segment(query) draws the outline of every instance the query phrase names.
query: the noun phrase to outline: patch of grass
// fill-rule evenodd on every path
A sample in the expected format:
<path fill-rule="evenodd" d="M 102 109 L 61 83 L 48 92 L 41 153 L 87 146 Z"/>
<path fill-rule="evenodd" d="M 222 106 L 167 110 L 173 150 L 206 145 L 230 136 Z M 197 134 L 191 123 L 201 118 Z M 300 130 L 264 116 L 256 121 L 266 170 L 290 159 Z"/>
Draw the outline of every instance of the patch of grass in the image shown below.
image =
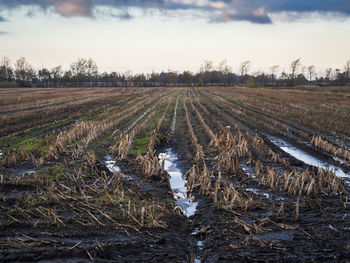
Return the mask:
<path fill-rule="evenodd" d="M 81 119 L 85 121 L 92 120 L 101 120 L 105 118 L 113 112 L 116 111 L 121 108 L 121 105 L 116 105 L 114 106 L 113 106 L 106 108 L 103 112 L 99 111 L 94 111 L 88 112 L 82 115 Z"/>
<path fill-rule="evenodd" d="M 150 141 L 150 135 L 147 135 L 147 133 L 145 133 L 141 136 L 137 136 L 134 140 L 132 149 L 130 150 L 130 154 L 133 156 L 142 155 L 146 154 L 148 150 L 148 145 Z"/>
<path fill-rule="evenodd" d="M 23 179 L 20 181 L 24 184 L 32 184 L 39 183 L 43 180 L 45 179 L 63 181 L 67 176 L 67 172 L 63 166 L 61 165 L 54 165 L 56 166 L 49 167 L 41 170 L 34 173 L 29 173 L 25 174 Z"/>
<path fill-rule="evenodd" d="M 46 140 L 48 138 L 37 137 L 25 138 L 17 136 L 10 136 L 12 137 L 8 137 L 0 139 L 0 149 L 1 149 L 3 153 L 5 153 L 9 151 L 14 150 L 18 152 L 23 151 L 30 151 L 36 148 Z"/>
<path fill-rule="evenodd" d="M 5 153 L 15 147 L 13 146 L 17 144 L 23 139 L 21 137 L 15 136 L 10 136 L 12 137 L 7 137 L 0 139 L 0 149 L 1 149 L 3 153 Z"/>
<path fill-rule="evenodd" d="M 86 121 L 96 119 L 98 117 L 98 113 L 93 111 L 89 112 L 88 112 L 84 114 L 81 118 L 82 121 Z"/>
<path fill-rule="evenodd" d="M 148 147 L 153 130 L 155 129 L 158 123 L 158 122 L 162 116 L 167 105 L 163 105 L 163 106 L 158 112 L 155 117 L 153 117 L 150 121 L 146 130 L 137 135 L 134 139 L 133 144 L 130 150 L 130 154 L 133 156 L 142 155 L 146 154 L 148 151 Z M 159 131 L 157 134 L 155 145 L 157 146 L 160 142 L 162 138 L 160 137 L 162 136 Z"/>
<path fill-rule="evenodd" d="M 73 122 L 75 120 L 71 119 L 64 119 L 66 120 L 62 120 L 51 123 L 51 124 L 44 128 L 45 130 L 54 129 L 67 125 Z"/>
<path fill-rule="evenodd" d="M 31 138 L 23 140 L 18 146 L 18 151 L 24 150 L 25 151 L 30 151 L 38 147 L 44 140 L 43 138 L 33 137 L 35 138 Z"/>
<path fill-rule="evenodd" d="M 37 172 L 38 175 L 44 177 L 51 179 L 55 179 L 62 180 L 66 178 L 67 176 L 67 172 L 63 166 L 61 165 L 56 165 L 51 167 L 50 167 Z"/>
<path fill-rule="evenodd" d="M 115 105 L 117 106 L 113 106 L 108 108 L 95 119 L 100 120 L 101 120 L 106 117 L 112 112 L 116 111 L 121 108 L 121 105 Z"/>
<path fill-rule="evenodd" d="M 92 141 L 84 151 L 85 152 L 86 152 L 103 147 L 107 148 L 108 146 L 112 145 L 116 142 L 115 138 L 116 136 L 119 140 L 118 133 L 113 134 L 114 131 L 115 130 L 106 132 L 102 135 L 96 139 Z"/>
<path fill-rule="evenodd" d="M 167 203 L 173 206 L 175 206 L 176 203 L 174 199 L 170 198 L 168 198 L 167 201 Z"/>
<path fill-rule="evenodd" d="M 251 128 L 253 128 L 258 129 L 259 127 L 255 122 L 247 118 L 242 117 L 240 120 L 246 124 Z"/>

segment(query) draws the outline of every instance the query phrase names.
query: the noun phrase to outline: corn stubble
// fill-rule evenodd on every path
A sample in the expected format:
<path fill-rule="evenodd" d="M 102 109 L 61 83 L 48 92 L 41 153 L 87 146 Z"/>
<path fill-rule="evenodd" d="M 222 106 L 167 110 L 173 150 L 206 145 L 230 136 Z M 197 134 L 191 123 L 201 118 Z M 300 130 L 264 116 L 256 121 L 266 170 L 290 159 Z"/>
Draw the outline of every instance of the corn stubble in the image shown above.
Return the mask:
<path fill-rule="evenodd" d="M 5 227 L 14 224 L 24 224 L 34 227 L 54 226 L 60 228 L 72 227 L 111 228 L 128 234 L 132 231 L 140 234 L 145 227 L 167 228 L 165 217 L 170 210 L 165 201 L 142 194 L 142 183 L 168 179 L 163 163 L 159 166 L 157 138 L 161 135 L 168 138 L 179 132 L 187 138 L 193 156 L 190 161 L 191 167 L 184 176 L 187 180 L 187 188 L 188 196 L 206 202 L 219 211 L 226 211 L 231 215 L 235 230 L 241 237 L 240 242 L 232 243 L 228 248 L 237 249 L 253 246 L 269 248 L 272 243 L 258 237 L 259 234 L 281 230 L 289 230 L 300 231 L 311 239 L 315 238 L 298 225 L 290 225 L 297 221 L 302 222 L 304 212 L 311 211 L 323 212 L 329 204 L 347 209 L 349 204 L 347 186 L 344 180 L 336 176 L 334 171 L 311 167 L 295 167 L 288 157 L 271 144 L 266 137 L 254 131 L 248 124 L 253 123 L 265 131 L 282 135 L 292 132 L 301 142 L 308 141 L 320 151 L 349 162 L 350 158 L 349 151 L 345 145 L 328 140 L 321 136 L 312 136 L 306 131 L 270 113 L 273 103 L 256 104 L 261 100 L 256 96 L 248 97 L 244 94 L 234 93 L 236 98 L 221 89 L 210 89 L 204 88 L 199 92 L 182 88 L 170 94 L 163 90 L 139 100 L 135 99 L 119 110 L 98 120 L 80 121 L 57 134 L 56 138 L 44 142 L 48 149 L 40 156 L 35 156 L 33 150 L 9 151 L 0 159 L 3 167 L 14 167 L 24 160 L 31 160 L 36 168 L 34 172 L 11 177 L 1 174 L 0 183 L 16 187 L 26 185 L 35 186 L 33 191 L 23 191 L 19 194 L 8 195 L 1 192 L 0 198 L 7 206 L 1 218 Z M 128 181 L 127 176 L 119 172 L 110 173 L 105 169 L 98 152 L 91 148 L 91 144 L 108 133 L 113 137 L 109 150 L 116 154 L 116 161 L 132 166 L 133 176 L 139 177 L 140 181 L 137 186 L 130 187 L 133 182 Z M 136 136 L 146 129 L 151 130 L 147 153 L 134 158 L 129 154 Z M 41 173 L 41 167 L 50 162 L 62 162 L 66 168 L 63 173 L 52 175 Z M 275 106 L 282 112 L 299 113 L 303 111 L 301 103 L 286 106 L 280 105 Z M 254 223 L 248 222 L 243 218 L 260 209 L 271 212 L 268 216 L 254 218 Z M 171 127 L 165 132 L 164 124 L 171 105 L 175 105 Z M 185 131 L 176 131 L 176 121 L 184 117 Z M 157 114 L 161 115 L 156 125 L 149 129 L 149 125 Z M 184 116 L 177 115 L 177 109 L 181 98 Z M 249 185 L 259 188 L 257 193 L 247 189 Z M 340 231 L 330 224 L 329 228 L 335 232 Z M 242 122 L 251 129 L 242 129 Z M 202 137 L 206 138 L 211 143 L 203 143 Z M 181 214 L 176 206 L 172 206 L 175 212 Z M 249 165 L 249 175 L 246 169 L 244 165 Z M 312 116 L 316 121 L 320 116 Z M 265 92 L 259 95 L 266 97 Z M 94 258 L 87 250 L 89 257 Z M 274 197 L 282 197 L 279 201 Z"/>

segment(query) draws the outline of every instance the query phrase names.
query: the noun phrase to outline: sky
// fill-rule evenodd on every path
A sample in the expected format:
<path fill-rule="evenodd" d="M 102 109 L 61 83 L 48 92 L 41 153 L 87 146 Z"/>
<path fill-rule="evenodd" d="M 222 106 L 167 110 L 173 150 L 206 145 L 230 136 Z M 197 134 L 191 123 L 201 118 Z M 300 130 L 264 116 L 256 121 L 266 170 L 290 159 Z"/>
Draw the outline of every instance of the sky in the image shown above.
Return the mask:
<path fill-rule="evenodd" d="M 172 70 L 177 71 L 189 70 L 196 73 L 204 60 L 212 60 L 215 66 L 225 59 L 234 72 L 238 72 L 239 64 L 248 59 L 252 64 L 250 72 L 261 70 L 267 72 L 272 65 L 280 65 L 279 71 L 288 71 L 290 62 L 300 57 L 304 65 L 315 65 L 320 72 L 329 67 L 342 69 L 346 60 L 350 59 L 350 0 L 157 0 L 0 0 L 0 56 L 7 56 L 13 61 L 23 56 L 37 69 L 44 67 L 51 68 L 60 64 L 67 69 L 72 62 L 81 57 L 94 59 L 97 63 L 100 71 L 114 71 L 122 73 L 130 70 L 134 73 L 146 73 Z"/>

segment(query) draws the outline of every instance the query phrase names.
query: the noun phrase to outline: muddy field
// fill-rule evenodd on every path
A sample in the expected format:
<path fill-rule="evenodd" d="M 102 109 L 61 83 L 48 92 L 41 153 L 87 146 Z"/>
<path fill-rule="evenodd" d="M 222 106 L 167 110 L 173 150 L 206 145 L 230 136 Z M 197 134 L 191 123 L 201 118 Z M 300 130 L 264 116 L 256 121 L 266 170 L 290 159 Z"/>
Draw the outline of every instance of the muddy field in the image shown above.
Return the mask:
<path fill-rule="evenodd" d="M 248 261 L 295 262 L 348 262 L 350 258 L 350 203 L 348 194 L 350 181 L 350 95 L 347 89 L 334 90 L 328 89 L 254 89 L 238 87 L 212 87 L 208 88 L 94 88 L 50 89 L 0 89 L 0 262 L 244 262 Z"/>

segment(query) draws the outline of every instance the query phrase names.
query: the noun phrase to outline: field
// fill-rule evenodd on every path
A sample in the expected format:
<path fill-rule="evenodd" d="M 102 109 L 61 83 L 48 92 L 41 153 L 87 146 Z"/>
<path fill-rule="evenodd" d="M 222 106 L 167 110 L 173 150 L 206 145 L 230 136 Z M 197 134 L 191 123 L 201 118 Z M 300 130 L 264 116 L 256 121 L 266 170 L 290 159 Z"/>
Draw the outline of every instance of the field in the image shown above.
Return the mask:
<path fill-rule="evenodd" d="M 317 88 L 308 89 L 224 87 L 184 88 L 115 88 L 0 89 L 0 262 L 83 262 L 87 261 L 120 262 L 214 262 L 273 261 L 301 262 L 310 261 L 344 262 L 350 259 L 350 204 L 348 191 L 350 182 L 350 88 L 337 89 Z"/>

